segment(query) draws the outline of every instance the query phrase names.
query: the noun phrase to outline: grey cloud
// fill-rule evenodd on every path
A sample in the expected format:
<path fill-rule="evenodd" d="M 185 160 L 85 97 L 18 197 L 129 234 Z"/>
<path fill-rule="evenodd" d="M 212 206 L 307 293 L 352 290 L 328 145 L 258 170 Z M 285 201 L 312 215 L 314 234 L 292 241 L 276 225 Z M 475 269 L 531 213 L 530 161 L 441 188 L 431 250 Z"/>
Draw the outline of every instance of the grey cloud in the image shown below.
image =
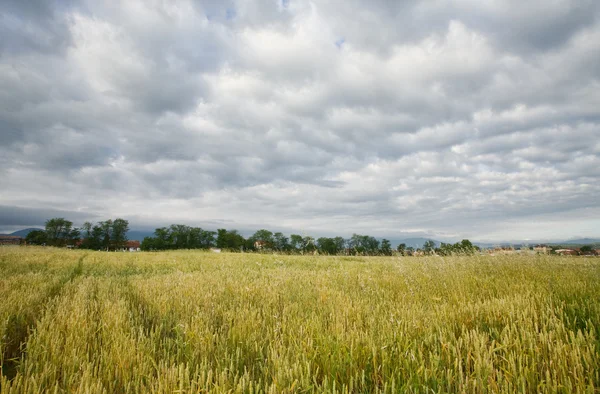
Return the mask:
<path fill-rule="evenodd" d="M 73 5 L 71 1 L 55 1 L 33 0 L 22 1 L 18 0 L 5 0 L 0 8 L 0 35 L 4 38 L 0 42 L 0 53 L 21 53 L 30 51 L 48 53 L 62 52 L 72 42 L 68 26 L 68 21 L 63 12 Z"/>
<path fill-rule="evenodd" d="M 587 206 L 593 216 L 579 219 L 578 229 L 600 222 L 597 211 L 600 122 L 598 86 L 600 82 L 600 12 L 596 2 L 475 2 L 466 0 L 449 4 L 415 1 L 333 2 L 233 0 L 150 4 L 133 0 L 108 7 L 102 2 L 43 3 L 10 1 L 1 7 L 0 31 L 15 39 L 0 47 L 0 204 L 29 206 L 53 217 L 67 207 L 105 216 L 129 216 L 142 225 L 186 221 L 250 229 L 254 226 L 325 232 L 361 231 L 383 236 L 392 233 L 484 235 L 500 236 L 499 224 L 525 222 L 530 218 L 559 216 Z M 16 210 L 29 221 L 34 220 L 24 210 Z M 1 221 L 16 222 L 7 215 Z"/>
<path fill-rule="evenodd" d="M 69 211 L 65 210 L 38 208 L 32 208 L 17 206 L 0 205 L 0 223 L 4 226 L 43 226 L 47 219 L 55 217 L 61 217 L 74 222 L 82 222 L 88 220 L 92 220 L 97 216 L 85 212 Z"/>

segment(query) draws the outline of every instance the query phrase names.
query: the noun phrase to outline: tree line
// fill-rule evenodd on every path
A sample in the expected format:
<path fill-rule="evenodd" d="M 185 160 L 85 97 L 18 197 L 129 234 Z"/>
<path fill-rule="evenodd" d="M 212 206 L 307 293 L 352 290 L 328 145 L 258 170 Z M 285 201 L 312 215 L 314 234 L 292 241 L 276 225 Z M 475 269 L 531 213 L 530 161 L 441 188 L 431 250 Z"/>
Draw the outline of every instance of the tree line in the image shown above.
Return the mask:
<path fill-rule="evenodd" d="M 380 240 L 370 235 L 353 234 L 350 238 L 336 237 L 315 237 L 291 233 L 289 237 L 280 232 L 272 232 L 266 229 L 260 229 L 247 239 L 236 230 L 220 229 L 213 231 L 181 224 L 175 224 L 155 229 L 153 237 L 144 237 L 140 248 L 145 251 L 154 251 L 184 249 L 206 249 L 215 248 L 235 252 L 275 252 L 293 254 L 362 255 L 379 255 L 390 256 L 396 253 L 403 255 L 434 255 L 473 254 L 479 249 L 467 239 L 454 244 L 442 243 L 438 248 L 432 240 L 427 240 L 421 248 L 415 248 L 402 244 L 393 249 L 389 240 L 385 239 Z M 81 228 L 74 227 L 72 222 L 62 218 L 54 218 L 46 221 L 44 230 L 34 230 L 27 235 L 26 242 L 33 245 L 64 246 L 96 250 L 119 250 L 125 248 L 128 240 L 129 222 L 123 218 L 111 219 L 95 223 L 85 222 Z"/>
<path fill-rule="evenodd" d="M 438 249 L 433 241 L 426 241 L 422 248 L 414 249 L 401 243 L 394 251 L 389 240 L 385 239 L 379 240 L 372 236 L 356 234 L 347 239 L 339 236 L 335 237 L 322 237 L 318 238 L 293 234 L 288 237 L 280 232 L 272 232 L 266 229 L 260 229 L 248 238 L 243 237 L 237 230 L 218 229 L 216 232 L 179 224 L 175 224 L 168 227 L 156 228 L 153 237 L 145 237 L 141 244 L 141 249 L 145 251 L 152 251 L 182 249 L 202 249 L 217 248 L 234 252 L 274 252 L 294 254 L 305 254 L 316 253 L 332 255 L 391 255 L 397 252 L 403 255 L 428 254 L 450 255 L 455 254 L 473 254 L 479 249 L 467 239 L 455 244 L 448 244 L 442 243 Z"/>
<path fill-rule="evenodd" d="M 73 247 L 96 250 L 117 250 L 125 248 L 128 240 L 127 233 L 129 230 L 129 223 L 127 220 L 120 218 L 97 222 L 95 225 L 90 222 L 85 222 L 81 228 L 74 227 L 72 222 L 62 218 L 54 218 L 46 221 L 44 230 L 35 230 L 30 232 L 26 237 L 27 244 L 36 245 L 42 245 L 62 247 Z"/>

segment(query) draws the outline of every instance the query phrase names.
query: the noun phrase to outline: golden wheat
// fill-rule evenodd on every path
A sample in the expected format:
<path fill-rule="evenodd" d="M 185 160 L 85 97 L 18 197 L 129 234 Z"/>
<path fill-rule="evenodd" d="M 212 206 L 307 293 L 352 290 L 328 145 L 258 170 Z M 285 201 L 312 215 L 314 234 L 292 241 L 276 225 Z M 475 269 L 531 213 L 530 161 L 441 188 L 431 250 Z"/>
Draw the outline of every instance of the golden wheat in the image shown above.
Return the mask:
<path fill-rule="evenodd" d="M 459 392 L 476 393 L 499 392 L 598 393 L 600 385 L 600 259 L 539 256 L 426 257 L 422 258 L 285 256 L 249 254 L 216 254 L 193 251 L 134 254 L 72 251 L 38 248 L 0 248 L 0 327 L 2 354 L 1 393 L 75 392 L 88 393 L 181 393 L 214 392 L 264 393 L 327 392 L 336 393 Z"/>

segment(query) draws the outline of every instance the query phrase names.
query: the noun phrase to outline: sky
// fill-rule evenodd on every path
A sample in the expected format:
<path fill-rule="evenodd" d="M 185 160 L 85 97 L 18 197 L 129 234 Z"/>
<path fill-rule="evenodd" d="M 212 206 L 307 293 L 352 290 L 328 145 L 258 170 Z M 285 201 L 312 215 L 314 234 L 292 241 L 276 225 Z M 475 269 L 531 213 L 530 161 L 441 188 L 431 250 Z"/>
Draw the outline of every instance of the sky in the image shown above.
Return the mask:
<path fill-rule="evenodd" d="M 357 233 L 393 238 L 416 236 L 477 240 L 556 239 L 600 235 L 600 3 L 596 0 L 458 0 L 454 1 L 262 0 L 159 1 L 155 0 L 3 0 L 0 6 L 0 231 L 43 225 L 50 217 L 65 217 L 77 224 L 123 216 L 134 229 L 149 229 L 173 223 L 247 231 L 264 228 L 291 233 L 346 236 Z"/>

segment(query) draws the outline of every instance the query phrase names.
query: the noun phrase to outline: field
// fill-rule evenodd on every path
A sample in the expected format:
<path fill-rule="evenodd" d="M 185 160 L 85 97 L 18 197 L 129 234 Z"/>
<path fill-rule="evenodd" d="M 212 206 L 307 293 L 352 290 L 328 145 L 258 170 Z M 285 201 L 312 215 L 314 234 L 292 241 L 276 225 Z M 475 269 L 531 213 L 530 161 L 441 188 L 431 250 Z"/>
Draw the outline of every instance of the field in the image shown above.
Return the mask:
<path fill-rule="evenodd" d="M 1 393 L 73 392 L 90 393 L 291 392 L 412 392 L 416 393 L 459 392 L 531 392 L 600 393 L 600 259 L 540 256 L 410 257 L 344 257 L 219 254 L 191 251 L 151 253 L 106 253 L 37 248 L 0 247 L 0 329 L 2 374 Z"/>

